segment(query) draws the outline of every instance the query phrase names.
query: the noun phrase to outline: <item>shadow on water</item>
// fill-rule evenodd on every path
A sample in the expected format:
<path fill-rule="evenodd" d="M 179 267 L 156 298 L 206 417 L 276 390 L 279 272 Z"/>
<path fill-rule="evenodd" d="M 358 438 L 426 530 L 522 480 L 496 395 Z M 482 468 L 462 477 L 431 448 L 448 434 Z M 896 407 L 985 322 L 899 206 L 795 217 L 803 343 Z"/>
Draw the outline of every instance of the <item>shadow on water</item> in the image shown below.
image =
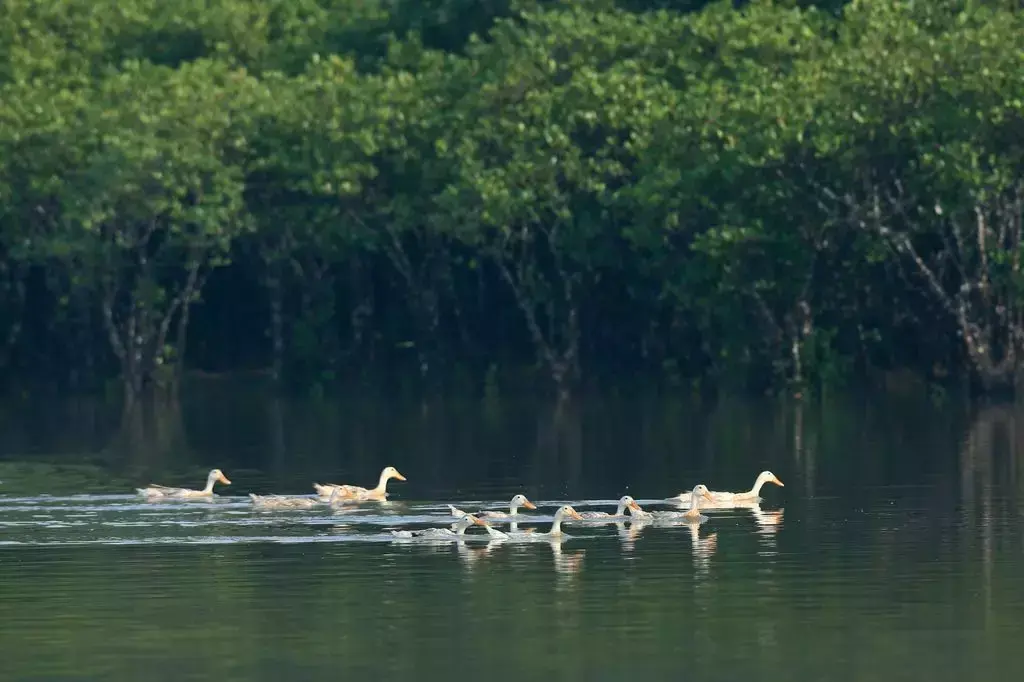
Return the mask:
<path fill-rule="evenodd" d="M 95 463 L 111 481 L 94 480 L 82 492 L 125 491 L 123 478 L 142 485 L 152 478 L 186 484 L 215 466 L 231 472 L 233 491 L 305 493 L 313 480 L 327 479 L 372 484 L 382 465 L 393 464 L 416 480 L 404 494 L 424 499 L 462 492 L 499 493 L 615 498 L 627 492 L 648 495 L 674 494 L 700 476 L 735 489 L 745 488 L 760 469 L 769 468 L 793 480 L 802 499 L 822 494 L 860 494 L 862 486 L 885 485 L 953 473 L 957 448 L 969 418 L 951 407 L 940 413 L 926 403 L 848 399 L 824 406 L 724 399 L 712 407 L 691 398 L 658 394 L 591 394 L 568 404 L 547 403 L 532 396 L 517 397 L 406 399 L 355 391 L 332 400 L 289 400 L 223 380 L 207 380 L 186 391 L 181 401 L 166 400 L 131 420 L 125 420 L 118 406 L 88 397 L 17 403 L 0 408 L 0 462 Z"/>
<path fill-rule="evenodd" d="M 910 400 L 845 398 L 823 404 L 724 400 L 711 407 L 655 393 L 590 395 L 560 407 L 511 396 L 419 402 L 351 394 L 334 401 L 293 401 L 217 384 L 186 393 L 178 414 L 152 414 L 142 431 L 159 437 L 121 450 L 117 409 L 81 399 L 6 407 L 0 417 L 0 656 L 13 679 L 202 680 L 332 679 L 361 674 L 377 679 L 454 678 L 592 680 L 634 675 L 657 679 L 959 680 L 1012 673 L 1024 663 L 1018 628 L 1024 617 L 1024 512 L 1020 466 L 1024 413 L 1016 406 L 940 407 Z M 706 524 L 631 522 L 567 524 L 562 541 L 494 540 L 475 530 L 457 542 L 398 542 L 391 530 L 448 526 L 447 502 L 472 510 L 507 509 L 512 494 L 524 492 L 539 508 L 522 512 L 521 531 L 546 532 L 558 505 L 612 511 L 619 496 L 630 493 L 647 509 L 673 509 L 663 499 L 704 481 L 714 490 L 745 490 L 763 468 L 775 472 L 786 487 L 765 486 L 759 502 L 706 511 Z M 247 492 L 310 495 L 312 480 L 372 486 L 386 463 L 398 467 L 409 480 L 391 483 L 388 502 L 290 510 L 254 509 Z M 199 488 L 214 465 L 233 480 L 209 502 L 149 503 L 131 493 L 150 481 Z"/>

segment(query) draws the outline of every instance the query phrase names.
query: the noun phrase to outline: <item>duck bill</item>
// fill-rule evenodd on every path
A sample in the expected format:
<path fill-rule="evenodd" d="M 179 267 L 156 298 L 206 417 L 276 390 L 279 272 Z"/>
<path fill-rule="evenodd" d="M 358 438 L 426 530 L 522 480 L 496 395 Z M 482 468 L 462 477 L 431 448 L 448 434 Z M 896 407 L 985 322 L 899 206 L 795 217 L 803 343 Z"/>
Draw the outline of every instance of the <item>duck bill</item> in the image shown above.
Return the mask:
<path fill-rule="evenodd" d="M 469 519 L 471 519 L 474 524 L 484 526 L 488 526 L 489 524 L 483 520 L 474 516 L 471 516 L 467 515 Z"/>
<path fill-rule="evenodd" d="M 218 480 L 224 484 L 229 485 L 231 484 L 231 481 L 228 479 L 222 474 L 218 475 Z"/>
<path fill-rule="evenodd" d="M 627 506 L 633 511 L 642 511 L 639 505 L 634 501 Z"/>
<path fill-rule="evenodd" d="M 776 477 L 776 478 L 773 479 L 773 483 L 781 487 L 784 487 L 784 483 Z"/>
<path fill-rule="evenodd" d="M 396 470 L 394 476 L 397 480 L 405 482 L 407 480 L 405 476 L 404 476 Z"/>
<path fill-rule="evenodd" d="M 536 505 L 528 500 L 526 500 L 522 506 L 526 508 L 526 509 L 535 510 L 537 509 Z"/>
<path fill-rule="evenodd" d="M 709 501 L 714 501 L 714 499 L 710 492 L 706 492 L 702 494 L 703 498 Z"/>
<path fill-rule="evenodd" d="M 579 513 L 574 510 L 571 510 L 569 514 L 568 513 L 569 518 L 576 520 L 583 520 L 583 518 Z"/>

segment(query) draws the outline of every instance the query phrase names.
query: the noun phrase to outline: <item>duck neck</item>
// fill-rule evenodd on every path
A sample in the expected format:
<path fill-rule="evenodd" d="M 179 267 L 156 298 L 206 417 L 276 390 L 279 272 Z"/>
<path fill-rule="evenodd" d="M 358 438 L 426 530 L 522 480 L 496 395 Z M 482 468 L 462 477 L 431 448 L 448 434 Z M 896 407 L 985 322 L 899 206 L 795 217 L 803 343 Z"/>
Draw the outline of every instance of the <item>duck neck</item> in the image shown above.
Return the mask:
<path fill-rule="evenodd" d="M 760 476 L 756 480 L 752 488 L 748 491 L 748 495 L 752 497 L 758 497 L 759 493 L 766 481 L 766 479 Z"/>
<path fill-rule="evenodd" d="M 615 516 L 624 516 L 627 504 L 620 501 L 616 509 Z"/>
<path fill-rule="evenodd" d="M 205 486 L 202 492 L 208 494 L 213 492 L 216 477 L 213 474 L 209 475 Z"/>
<path fill-rule="evenodd" d="M 561 514 L 556 513 L 551 528 L 549 532 L 550 535 L 560 535 L 562 532 L 561 528 L 562 518 Z"/>
<path fill-rule="evenodd" d="M 693 514 L 699 514 L 699 496 L 696 490 L 691 493 L 690 505 L 689 512 Z"/>
<path fill-rule="evenodd" d="M 497 530 L 488 525 L 484 527 L 490 537 L 495 538 L 506 538 L 509 536 L 505 533 Z"/>
<path fill-rule="evenodd" d="M 514 504 L 510 504 L 510 510 L 509 515 L 513 517 L 517 516 L 519 505 Z"/>
<path fill-rule="evenodd" d="M 377 494 L 381 494 L 386 493 L 386 488 L 389 478 L 383 471 L 379 478 L 378 484 L 372 491 Z"/>

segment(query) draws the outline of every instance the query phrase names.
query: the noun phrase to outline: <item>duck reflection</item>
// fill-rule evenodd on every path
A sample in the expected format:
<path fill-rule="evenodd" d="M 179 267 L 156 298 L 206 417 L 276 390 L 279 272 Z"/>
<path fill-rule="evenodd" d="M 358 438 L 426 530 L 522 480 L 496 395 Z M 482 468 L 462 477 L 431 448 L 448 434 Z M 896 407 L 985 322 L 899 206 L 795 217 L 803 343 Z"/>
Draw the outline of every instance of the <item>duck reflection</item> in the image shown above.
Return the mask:
<path fill-rule="evenodd" d="M 563 545 L 564 538 L 539 536 L 526 542 L 512 538 L 510 542 L 501 542 L 509 545 L 509 551 L 521 556 L 531 555 L 537 551 L 535 547 L 545 545 L 550 549 L 556 574 L 561 578 L 574 579 L 581 571 L 586 550 L 580 549 L 566 550 Z"/>
<path fill-rule="evenodd" d="M 554 541 L 549 541 L 548 544 L 552 551 L 553 561 L 556 572 L 561 576 L 570 578 L 574 578 L 579 574 L 582 569 L 585 550 L 580 549 L 569 551 L 565 550 L 560 542 Z"/>
<path fill-rule="evenodd" d="M 765 511 L 761 510 L 757 504 L 749 509 L 759 527 L 759 532 L 764 535 L 771 536 L 777 535 L 778 531 L 782 526 L 784 509 Z"/>
<path fill-rule="evenodd" d="M 704 537 L 700 536 L 701 523 L 697 521 L 686 521 L 682 524 L 687 526 L 690 532 L 692 556 L 695 569 L 700 573 L 707 573 L 710 568 L 710 560 L 717 549 L 717 532 L 709 534 Z"/>
<path fill-rule="evenodd" d="M 663 517 L 650 521 L 645 521 L 638 531 L 647 525 L 654 525 L 658 527 L 685 527 L 690 531 L 691 549 L 694 565 L 700 574 L 706 572 L 710 566 L 710 560 L 717 549 L 717 532 L 709 533 L 702 537 L 700 531 L 708 517 L 692 518 L 680 517 L 675 518 Z"/>
<path fill-rule="evenodd" d="M 756 534 L 763 547 L 761 555 L 773 555 L 777 549 L 777 536 L 779 529 L 783 526 L 784 509 L 766 511 L 762 509 L 759 502 L 732 504 L 732 508 L 741 509 L 749 511 L 758 527 Z"/>
<path fill-rule="evenodd" d="M 478 542 L 471 545 L 463 539 L 458 540 L 455 544 L 455 548 L 459 558 L 463 566 L 466 570 L 471 572 L 475 569 L 477 564 L 493 554 L 494 549 L 505 541 L 505 538 L 494 537 L 482 544 Z"/>
<path fill-rule="evenodd" d="M 650 519 L 641 519 L 634 517 L 630 522 L 618 521 L 615 524 L 623 553 L 632 553 L 636 542 L 640 537 L 644 528 L 650 526 L 652 522 Z"/>

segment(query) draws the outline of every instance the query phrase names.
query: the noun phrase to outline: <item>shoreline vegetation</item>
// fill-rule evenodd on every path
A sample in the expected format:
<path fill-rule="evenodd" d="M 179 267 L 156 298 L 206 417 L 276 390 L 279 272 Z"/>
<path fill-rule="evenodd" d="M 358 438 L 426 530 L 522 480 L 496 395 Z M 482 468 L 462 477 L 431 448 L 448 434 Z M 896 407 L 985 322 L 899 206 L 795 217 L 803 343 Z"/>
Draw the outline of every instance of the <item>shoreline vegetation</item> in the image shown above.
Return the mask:
<path fill-rule="evenodd" d="M 518 366 L 563 397 L 602 377 L 645 377 L 712 390 L 810 394 L 875 378 L 997 394 L 1015 393 L 1024 355 L 1024 51 L 1024 13 L 1011 1 L 704 2 L 660 0 L 215 0 L 7 0 L 0 21 L 0 385 L 42 383 L 72 392 L 98 391 L 115 381 L 127 407 L 188 372 L 215 376 L 264 371 L 283 389 L 322 391 L 382 368 L 431 386 L 458 368 L 484 387 Z"/>

